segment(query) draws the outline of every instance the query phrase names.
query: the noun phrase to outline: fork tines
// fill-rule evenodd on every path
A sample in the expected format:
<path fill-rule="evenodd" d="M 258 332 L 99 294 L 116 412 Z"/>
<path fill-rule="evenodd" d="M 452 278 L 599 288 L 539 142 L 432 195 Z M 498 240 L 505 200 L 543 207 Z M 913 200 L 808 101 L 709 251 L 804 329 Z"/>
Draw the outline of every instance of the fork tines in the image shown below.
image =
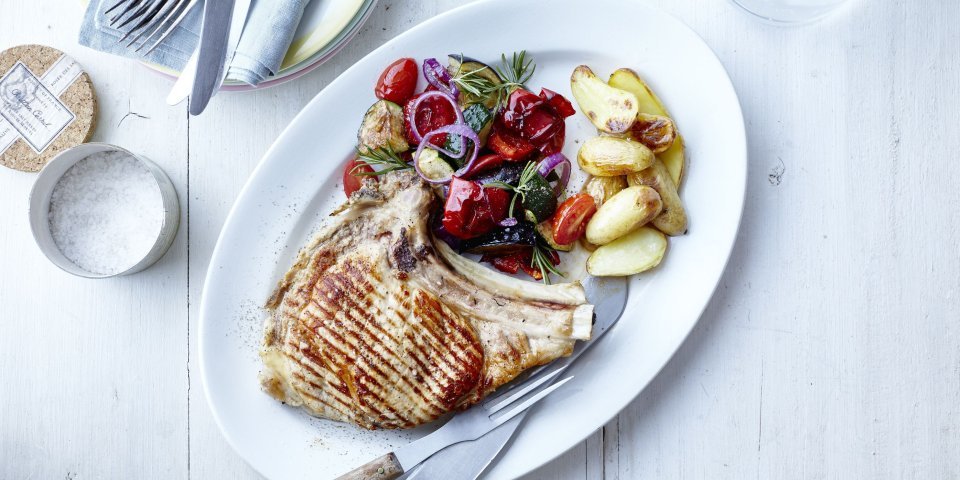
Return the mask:
<path fill-rule="evenodd" d="M 112 12 L 120 10 L 109 19 L 109 25 L 122 31 L 127 25 L 132 25 L 117 42 L 121 43 L 132 37 L 126 46 L 131 49 L 138 41 L 143 40 L 135 49 L 136 53 L 150 45 L 143 53 L 145 55 L 154 50 L 184 19 L 197 0 L 119 0 L 103 13 L 109 16 Z"/>

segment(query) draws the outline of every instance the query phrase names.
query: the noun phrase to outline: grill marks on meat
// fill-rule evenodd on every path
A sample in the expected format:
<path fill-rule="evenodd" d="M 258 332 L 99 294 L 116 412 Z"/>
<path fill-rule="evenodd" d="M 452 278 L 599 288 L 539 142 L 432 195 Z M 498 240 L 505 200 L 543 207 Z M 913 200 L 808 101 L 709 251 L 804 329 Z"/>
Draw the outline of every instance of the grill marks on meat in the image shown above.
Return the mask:
<path fill-rule="evenodd" d="M 429 422 L 454 409 L 472 404 L 524 370 L 570 353 L 575 338 L 583 338 L 584 321 L 588 337 L 592 307 L 585 304 L 579 284 L 548 291 L 535 285 L 533 295 L 526 295 L 498 273 L 461 274 L 453 263 L 438 255 L 425 226 L 434 195 L 414 174 L 392 173 L 378 185 L 369 183 L 354 195 L 336 223 L 319 234 L 302 252 L 268 303 L 271 313 L 265 325 L 261 382 L 265 391 L 286 404 L 301 406 L 314 415 L 353 423 L 365 428 L 407 428 Z M 443 254 L 447 246 L 437 244 Z"/>

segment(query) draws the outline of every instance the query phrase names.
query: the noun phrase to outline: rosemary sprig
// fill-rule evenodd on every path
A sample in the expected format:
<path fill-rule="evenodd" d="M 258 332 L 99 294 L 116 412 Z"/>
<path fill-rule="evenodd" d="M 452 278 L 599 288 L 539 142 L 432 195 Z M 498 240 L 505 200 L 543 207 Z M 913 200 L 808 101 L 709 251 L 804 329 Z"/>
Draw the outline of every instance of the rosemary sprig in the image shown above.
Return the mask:
<path fill-rule="evenodd" d="M 359 163 L 352 169 L 351 174 L 357 176 L 373 176 L 385 174 L 394 171 L 414 168 L 399 156 L 391 147 L 388 146 L 375 149 L 367 148 L 366 153 L 361 149 L 357 148 Z M 371 172 L 358 171 L 363 163 L 375 170 Z M 381 167 L 378 171 L 375 167 Z"/>
<path fill-rule="evenodd" d="M 499 68 L 492 68 L 504 82 L 497 83 L 479 74 L 490 67 L 485 67 L 464 73 L 461 66 L 453 77 L 453 81 L 462 90 L 478 98 L 484 98 L 496 94 L 498 107 L 504 104 L 509 93 L 516 87 L 523 87 L 531 78 L 535 70 L 536 66 L 531 59 L 527 59 L 525 50 L 518 53 L 514 52 L 509 61 L 505 54 L 501 54 L 501 64 Z"/>
<path fill-rule="evenodd" d="M 517 199 L 521 198 L 521 204 L 526 201 L 526 195 L 532 187 L 531 182 L 538 173 L 536 162 L 529 162 L 522 171 L 516 186 L 510 184 L 502 181 L 495 181 L 484 184 L 484 187 L 494 187 L 503 189 L 514 193 L 509 206 L 508 217 L 514 217 L 514 210 Z"/>
<path fill-rule="evenodd" d="M 550 273 L 563 277 L 565 275 L 558 270 L 551 260 L 551 256 L 548 252 L 554 249 L 547 246 L 541 246 L 539 241 L 532 248 L 531 262 L 530 266 L 538 269 L 541 273 L 543 282 L 548 285 L 551 284 L 549 277 Z"/>
<path fill-rule="evenodd" d="M 531 79 L 536 67 L 532 60 L 527 60 L 525 50 L 518 53 L 514 52 L 509 63 L 505 54 L 502 54 L 501 67 L 496 70 L 500 77 L 506 80 L 505 85 L 521 86 Z"/>

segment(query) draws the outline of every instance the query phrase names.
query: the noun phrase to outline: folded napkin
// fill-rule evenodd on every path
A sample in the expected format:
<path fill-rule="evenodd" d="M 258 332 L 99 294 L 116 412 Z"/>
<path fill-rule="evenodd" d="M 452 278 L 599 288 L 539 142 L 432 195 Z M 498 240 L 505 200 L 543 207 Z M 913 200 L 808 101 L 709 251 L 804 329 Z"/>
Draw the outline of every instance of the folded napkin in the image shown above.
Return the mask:
<path fill-rule="evenodd" d="M 252 0 L 246 23 L 227 75 L 228 79 L 243 82 L 255 86 L 270 76 L 276 74 L 290 45 L 308 0 Z M 196 48 L 201 27 L 203 7 L 202 2 L 194 7 L 180 25 L 152 52 L 145 56 L 126 46 L 130 39 L 122 43 L 117 42 L 125 33 L 108 25 L 109 17 L 102 13 L 115 4 L 118 0 L 90 0 L 80 29 L 79 40 L 80 44 L 105 52 L 145 61 L 180 71 Z M 128 24 L 123 30 L 130 29 Z"/>

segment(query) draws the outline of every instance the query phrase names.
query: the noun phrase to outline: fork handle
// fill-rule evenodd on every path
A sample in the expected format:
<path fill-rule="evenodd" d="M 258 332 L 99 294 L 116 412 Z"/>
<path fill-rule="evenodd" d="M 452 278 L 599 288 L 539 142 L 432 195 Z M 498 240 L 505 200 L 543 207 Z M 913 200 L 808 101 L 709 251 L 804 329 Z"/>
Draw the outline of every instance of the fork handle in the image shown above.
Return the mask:
<path fill-rule="evenodd" d="M 397 478 L 404 473 L 403 469 L 394 453 L 391 452 L 357 468 L 337 478 L 336 480 L 392 480 Z"/>

